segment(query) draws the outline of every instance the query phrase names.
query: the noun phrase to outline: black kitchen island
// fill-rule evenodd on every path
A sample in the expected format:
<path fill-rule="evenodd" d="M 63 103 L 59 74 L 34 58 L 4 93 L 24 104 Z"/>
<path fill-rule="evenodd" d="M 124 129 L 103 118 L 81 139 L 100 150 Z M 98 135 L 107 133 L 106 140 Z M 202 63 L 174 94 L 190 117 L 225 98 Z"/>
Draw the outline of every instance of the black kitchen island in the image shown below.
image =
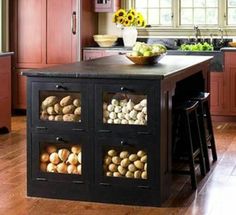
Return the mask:
<path fill-rule="evenodd" d="M 32 196 L 114 203 L 155 206 L 159 206 L 170 196 L 171 178 L 171 147 L 172 105 L 176 97 L 186 98 L 198 92 L 209 91 L 209 67 L 212 57 L 206 56 L 166 56 L 156 65 L 145 66 L 135 65 L 124 56 L 111 56 L 98 59 L 70 64 L 34 70 L 22 73 L 27 76 L 27 90 L 28 94 L 27 105 L 27 195 Z"/>

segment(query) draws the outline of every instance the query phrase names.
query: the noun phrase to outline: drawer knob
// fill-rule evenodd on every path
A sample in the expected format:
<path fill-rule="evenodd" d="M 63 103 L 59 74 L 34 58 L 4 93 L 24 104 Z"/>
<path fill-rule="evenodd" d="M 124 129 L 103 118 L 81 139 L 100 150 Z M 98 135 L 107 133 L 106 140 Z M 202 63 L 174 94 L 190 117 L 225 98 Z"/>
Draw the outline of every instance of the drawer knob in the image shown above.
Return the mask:
<path fill-rule="evenodd" d="M 56 89 L 60 89 L 67 90 L 67 87 L 65 87 L 61 85 L 58 85 L 57 83 L 56 88 Z"/>

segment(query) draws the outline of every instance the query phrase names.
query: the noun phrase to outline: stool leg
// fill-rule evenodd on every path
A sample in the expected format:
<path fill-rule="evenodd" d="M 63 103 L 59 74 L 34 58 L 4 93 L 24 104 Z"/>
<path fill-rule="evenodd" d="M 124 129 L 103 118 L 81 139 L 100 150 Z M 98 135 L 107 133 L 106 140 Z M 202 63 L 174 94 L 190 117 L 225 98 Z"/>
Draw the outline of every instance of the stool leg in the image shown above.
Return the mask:
<path fill-rule="evenodd" d="M 209 133 L 211 136 L 211 138 L 210 143 L 211 143 L 210 147 L 212 151 L 213 162 L 214 161 L 218 160 L 217 159 L 217 155 L 215 142 L 213 129 L 212 124 L 211 116 L 210 114 L 209 105 L 207 101 L 206 106 L 206 115 L 207 125 Z"/>
<path fill-rule="evenodd" d="M 192 189 L 197 189 L 197 182 L 195 172 L 194 160 L 193 155 L 193 149 L 191 133 L 190 122 L 188 114 L 186 114 L 184 118 L 186 122 L 183 124 L 185 124 L 185 128 L 186 134 L 185 138 L 184 138 L 187 143 L 188 147 L 189 145 L 188 149 L 189 165 L 190 170 L 191 180 Z"/>
<path fill-rule="evenodd" d="M 208 144 L 206 138 L 206 132 L 204 122 L 204 110 L 202 104 L 200 104 L 198 108 L 198 119 L 200 131 L 202 143 L 202 148 L 205 160 L 205 165 L 207 173 L 210 169 L 210 164 L 208 152 Z"/>
<path fill-rule="evenodd" d="M 199 151 L 200 151 L 199 153 L 199 157 L 200 165 L 201 175 L 204 176 L 206 175 L 205 160 L 203 151 L 202 147 L 202 143 L 200 131 L 198 119 L 197 110 L 194 111 L 195 119 L 195 123 L 197 135 Z"/>

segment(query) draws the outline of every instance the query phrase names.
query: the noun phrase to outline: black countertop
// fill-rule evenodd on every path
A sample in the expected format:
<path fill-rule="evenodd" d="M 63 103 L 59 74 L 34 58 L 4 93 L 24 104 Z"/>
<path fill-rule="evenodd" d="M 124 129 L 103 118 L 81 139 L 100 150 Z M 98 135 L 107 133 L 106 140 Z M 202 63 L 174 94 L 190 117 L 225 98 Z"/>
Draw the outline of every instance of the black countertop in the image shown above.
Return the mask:
<path fill-rule="evenodd" d="M 28 71 L 21 73 L 24 75 L 34 77 L 32 76 L 43 77 L 60 77 L 83 78 L 107 78 L 111 79 L 116 78 L 148 79 L 164 79 L 168 77 L 176 74 L 182 71 L 187 68 L 197 65 L 201 63 L 210 61 L 214 57 L 208 56 L 177 56 L 167 55 L 161 59 L 159 63 L 155 65 L 136 65 L 124 56 L 120 55 L 116 56 L 110 56 L 91 60 L 57 66 L 56 66 Z"/>
<path fill-rule="evenodd" d="M 0 52 L 0 57 L 4 56 L 13 55 L 15 53 L 13 52 Z"/>

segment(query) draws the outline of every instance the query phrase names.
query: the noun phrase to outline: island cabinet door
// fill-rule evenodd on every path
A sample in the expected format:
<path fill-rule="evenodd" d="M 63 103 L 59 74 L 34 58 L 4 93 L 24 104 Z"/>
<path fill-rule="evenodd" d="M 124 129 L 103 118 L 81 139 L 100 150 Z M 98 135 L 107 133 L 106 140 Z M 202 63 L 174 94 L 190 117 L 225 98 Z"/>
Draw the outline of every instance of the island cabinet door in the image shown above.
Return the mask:
<path fill-rule="evenodd" d="M 96 106 L 96 117 L 95 121 L 96 125 L 96 131 L 99 133 L 107 133 L 111 132 L 124 133 L 134 133 L 137 135 L 149 135 L 154 133 L 158 135 L 158 128 L 160 116 L 159 117 L 160 107 L 160 100 L 158 90 L 152 82 L 133 81 L 125 82 L 111 82 L 108 84 L 97 84 L 95 87 L 96 96 L 95 94 Z"/>
<path fill-rule="evenodd" d="M 76 136 L 60 134 L 52 134 L 54 135 L 46 134 L 33 134 L 31 137 L 31 145 L 27 147 L 32 153 L 28 155 L 29 160 L 28 167 L 28 172 L 29 176 L 32 181 L 48 182 L 52 185 L 56 185 L 56 183 L 65 182 L 69 182 L 73 184 L 81 185 L 85 185 L 90 173 L 89 172 L 91 169 L 89 162 L 89 155 L 92 153 L 88 151 L 91 147 L 88 146 L 88 141 L 86 136 L 82 135 Z M 49 190 L 50 193 L 50 187 Z"/>
<path fill-rule="evenodd" d="M 56 129 L 61 130 L 68 129 L 76 131 L 86 131 L 88 124 L 88 104 L 87 89 L 87 85 L 80 83 L 74 83 L 60 82 L 54 81 L 56 82 L 32 82 L 32 107 L 32 111 L 31 115 L 32 121 L 32 128 L 38 131 L 43 130 L 52 130 Z"/>
<path fill-rule="evenodd" d="M 128 189 L 127 187 L 132 187 L 144 189 L 154 189 L 154 187 L 158 187 L 158 170 L 160 170 L 158 151 L 158 144 L 155 144 L 154 148 L 154 139 L 150 137 L 142 138 L 128 138 L 124 136 L 119 137 L 115 138 L 111 136 L 107 137 L 102 136 L 98 137 L 96 143 L 95 164 L 96 184 L 102 187 L 114 187 L 114 189 L 124 187 Z"/>

